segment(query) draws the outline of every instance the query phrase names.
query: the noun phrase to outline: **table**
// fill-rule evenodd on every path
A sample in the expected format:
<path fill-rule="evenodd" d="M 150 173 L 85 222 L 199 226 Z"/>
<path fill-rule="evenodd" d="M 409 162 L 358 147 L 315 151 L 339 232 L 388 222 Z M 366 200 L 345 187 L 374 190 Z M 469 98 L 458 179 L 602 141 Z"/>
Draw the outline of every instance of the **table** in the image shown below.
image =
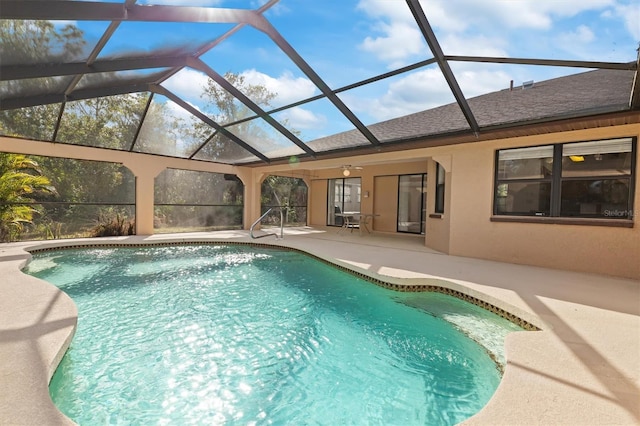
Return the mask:
<path fill-rule="evenodd" d="M 350 229 L 352 233 L 354 228 L 358 228 L 361 236 L 363 227 L 369 234 L 371 232 L 368 226 L 371 220 L 375 217 L 380 216 L 379 214 L 370 213 L 352 212 L 346 211 L 342 213 L 336 213 L 335 216 L 343 218 L 343 224 L 341 228 L 338 232 L 339 233 L 344 229 Z M 354 221 L 354 217 L 358 217 L 358 222 Z"/>
<path fill-rule="evenodd" d="M 369 233 L 371 232 L 369 228 L 368 229 L 368 224 L 376 217 L 380 216 L 380 214 L 368 213 L 364 213 L 359 215 L 360 217 L 360 224 L 364 226 L 365 230 Z"/>

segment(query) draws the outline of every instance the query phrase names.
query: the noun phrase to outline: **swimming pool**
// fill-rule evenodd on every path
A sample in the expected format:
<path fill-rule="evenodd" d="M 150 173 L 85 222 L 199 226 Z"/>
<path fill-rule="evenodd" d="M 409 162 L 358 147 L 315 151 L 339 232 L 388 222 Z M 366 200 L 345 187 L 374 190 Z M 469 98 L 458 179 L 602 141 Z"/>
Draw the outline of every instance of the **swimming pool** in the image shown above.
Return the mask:
<path fill-rule="evenodd" d="M 59 409 L 80 424 L 104 423 L 215 424 L 454 424 L 474 414 L 486 404 L 500 381 L 500 351 L 505 334 L 520 328 L 497 316 L 455 298 L 435 293 L 398 293 L 377 286 L 297 252 L 238 245 L 189 245 L 160 247 L 104 248 L 53 251 L 36 254 L 25 271 L 55 284 L 69 294 L 79 307 L 79 320 L 77 334 L 51 382 L 50 393 Z"/>

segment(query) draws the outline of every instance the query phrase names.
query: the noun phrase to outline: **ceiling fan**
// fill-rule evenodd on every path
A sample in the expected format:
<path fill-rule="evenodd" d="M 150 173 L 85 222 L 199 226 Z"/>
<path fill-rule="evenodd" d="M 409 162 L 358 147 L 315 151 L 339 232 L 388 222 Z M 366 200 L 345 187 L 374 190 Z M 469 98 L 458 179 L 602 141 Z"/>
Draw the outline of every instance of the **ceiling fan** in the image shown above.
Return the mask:
<path fill-rule="evenodd" d="M 359 166 L 345 165 L 343 165 L 339 168 L 343 169 L 342 174 L 346 177 L 350 176 L 351 172 L 351 170 L 362 170 L 363 168 Z"/>

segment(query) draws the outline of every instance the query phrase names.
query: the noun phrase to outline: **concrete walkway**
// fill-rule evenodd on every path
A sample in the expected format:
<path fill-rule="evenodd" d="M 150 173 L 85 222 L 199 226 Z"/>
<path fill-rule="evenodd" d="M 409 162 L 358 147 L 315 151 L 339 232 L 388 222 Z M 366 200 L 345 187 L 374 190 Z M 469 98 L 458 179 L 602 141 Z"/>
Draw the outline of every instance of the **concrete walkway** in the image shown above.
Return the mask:
<path fill-rule="evenodd" d="M 493 398 L 484 409 L 464 424 L 473 425 L 640 425 L 640 282 L 598 275 L 569 272 L 444 255 L 424 247 L 423 237 L 349 233 L 338 234 L 336 228 L 286 228 L 285 240 L 276 241 L 273 237 L 251 240 L 246 231 L 162 235 L 22 243 L 0 244 L 0 369 L 0 424 L 70 424 L 68 420 L 56 410 L 48 395 L 48 382 L 73 334 L 77 317 L 75 306 L 67 296 L 49 284 L 23 274 L 19 270 L 29 257 L 24 249 L 84 244 L 147 243 L 186 241 L 233 241 L 283 245 L 303 250 L 374 277 L 405 284 L 437 284 L 458 290 L 506 310 L 539 327 L 543 331 L 511 333 L 506 339 L 507 364 L 503 379 Z"/>

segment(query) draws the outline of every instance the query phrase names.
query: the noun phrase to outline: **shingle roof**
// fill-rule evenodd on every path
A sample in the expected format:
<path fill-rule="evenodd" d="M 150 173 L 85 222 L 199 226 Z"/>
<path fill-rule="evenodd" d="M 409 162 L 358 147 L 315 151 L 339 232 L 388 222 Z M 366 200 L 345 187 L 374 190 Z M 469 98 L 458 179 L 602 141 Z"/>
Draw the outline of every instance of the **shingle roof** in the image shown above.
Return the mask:
<path fill-rule="evenodd" d="M 499 126 L 520 125 L 540 121 L 549 121 L 572 117 L 578 117 L 625 110 L 629 109 L 629 101 L 635 71 L 606 70 L 596 70 L 534 83 L 530 88 L 515 87 L 512 91 L 510 88 L 468 99 L 469 104 L 481 128 L 488 128 Z M 384 143 L 441 135 L 446 135 L 470 129 L 457 102 L 439 107 L 382 122 L 369 126 L 372 132 Z M 315 151 L 325 151 L 344 147 L 347 140 L 351 146 L 367 144 L 358 131 L 349 131 L 330 136 L 308 143 Z"/>
<path fill-rule="evenodd" d="M 633 71 L 597 70 L 541 82 L 528 89 L 517 88 L 511 91 L 507 89 L 471 99 L 469 102 L 480 125 L 485 126 L 501 125 L 509 123 L 517 123 L 543 119 L 556 119 L 571 116 L 583 116 L 628 109 L 631 90 L 634 75 Z"/>

